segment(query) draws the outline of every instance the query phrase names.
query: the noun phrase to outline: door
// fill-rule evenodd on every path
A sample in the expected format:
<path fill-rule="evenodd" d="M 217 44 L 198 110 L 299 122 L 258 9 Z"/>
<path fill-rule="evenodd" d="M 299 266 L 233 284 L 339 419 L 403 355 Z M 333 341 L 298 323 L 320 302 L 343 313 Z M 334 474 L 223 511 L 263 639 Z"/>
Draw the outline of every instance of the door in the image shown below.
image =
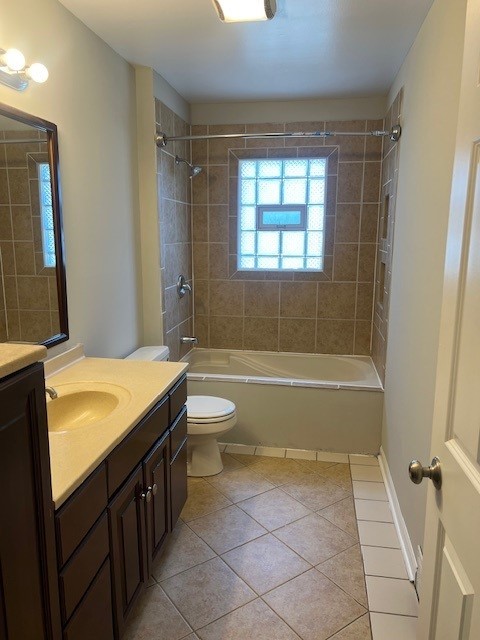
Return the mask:
<path fill-rule="evenodd" d="M 149 574 L 154 559 L 161 548 L 168 534 L 169 494 L 169 431 L 165 435 L 148 457 L 144 460 L 144 482 L 148 496 L 148 501 L 146 505 L 147 531 L 147 542 L 149 569 Z"/>
<path fill-rule="evenodd" d="M 114 599 L 114 613 L 117 635 L 121 637 L 128 616 L 148 580 L 145 523 L 145 514 L 146 494 L 143 489 L 143 478 L 142 467 L 139 465 L 116 496 L 108 506 L 110 529 L 110 544 L 112 564 L 112 575 Z"/>
<path fill-rule="evenodd" d="M 0 511 L 1 515 L 0 536 L 0 640 L 44 640 L 57 638 L 61 635 L 55 542 L 53 504 L 52 500 L 43 365 L 36 365 L 0 383 Z"/>
<path fill-rule="evenodd" d="M 480 0 L 469 0 L 468 6 L 460 104 L 445 271 L 444 294 L 438 360 L 434 417 L 431 453 L 441 459 L 442 489 L 437 492 L 431 482 L 428 497 L 418 636 L 418 640 L 478 640 L 480 636 L 480 85 Z"/>

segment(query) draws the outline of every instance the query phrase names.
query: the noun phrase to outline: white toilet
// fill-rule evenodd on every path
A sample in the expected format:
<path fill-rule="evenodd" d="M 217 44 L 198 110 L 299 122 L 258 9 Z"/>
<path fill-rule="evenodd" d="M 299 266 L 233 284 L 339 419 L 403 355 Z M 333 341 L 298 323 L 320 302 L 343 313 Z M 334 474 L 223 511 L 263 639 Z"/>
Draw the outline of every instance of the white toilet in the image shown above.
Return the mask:
<path fill-rule="evenodd" d="M 194 477 L 216 475 L 224 469 L 216 438 L 224 435 L 234 427 L 237 421 L 236 408 L 234 403 L 222 398 L 211 396 L 187 396 L 187 447 L 188 453 L 187 474 Z M 125 359 L 156 361 L 166 361 L 169 357 L 169 349 L 165 346 L 148 346 L 138 349 Z"/>

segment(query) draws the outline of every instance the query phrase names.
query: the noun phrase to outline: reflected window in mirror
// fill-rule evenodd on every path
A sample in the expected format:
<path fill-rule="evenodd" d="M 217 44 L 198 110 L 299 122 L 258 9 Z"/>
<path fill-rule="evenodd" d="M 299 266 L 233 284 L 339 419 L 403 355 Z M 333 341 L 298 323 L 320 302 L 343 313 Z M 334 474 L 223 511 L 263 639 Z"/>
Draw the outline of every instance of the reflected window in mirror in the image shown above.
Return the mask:
<path fill-rule="evenodd" d="M 42 238 L 43 256 L 43 263 L 45 267 L 54 268 L 56 264 L 55 243 L 54 227 L 53 206 L 51 186 L 50 168 L 48 162 L 40 162 L 38 166 L 39 200 L 40 204 L 40 218 Z"/>

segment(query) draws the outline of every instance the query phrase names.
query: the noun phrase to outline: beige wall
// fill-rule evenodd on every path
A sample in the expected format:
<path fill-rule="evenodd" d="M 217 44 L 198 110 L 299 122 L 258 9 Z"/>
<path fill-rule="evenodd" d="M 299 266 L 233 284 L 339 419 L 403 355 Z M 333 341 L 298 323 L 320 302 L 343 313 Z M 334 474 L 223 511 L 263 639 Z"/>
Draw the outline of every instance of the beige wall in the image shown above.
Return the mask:
<path fill-rule="evenodd" d="M 203 347 L 291 352 L 370 355 L 372 314 L 382 149 L 382 139 L 363 136 L 339 136 L 324 140 L 320 138 L 296 138 L 268 140 L 243 140 L 211 140 L 192 143 L 193 162 L 204 167 L 204 171 L 193 180 L 193 213 L 195 296 L 195 332 Z M 238 158 L 295 157 L 318 157 L 328 157 L 328 167 L 325 227 L 325 262 L 323 271 L 318 273 L 246 272 L 237 271 L 237 192 Z M 257 132 L 263 129 L 286 131 L 315 130 L 367 131 L 383 127 L 383 121 L 356 120 L 347 122 L 308 122 L 218 126 L 193 126 L 192 134 Z"/>
<path fill-rule="evenodd" d="M 60 172 L 62 190 L 66 251 L 68 302 L 71 343 L 84 342 L 88 355 L 121 356 L 135 348 L 141 339 L 135 243 L 137 232 L 135 220 L 137 204 L 135 137 L 135 89 L 133 68 L 55 0 L 18 0 L 2 3 L 0 30 L 1 47 L 18 47 L 30 62 L 41 60 L 50 70 L 50 79 L 43 85 L 33 85 L 22 94 L 0 85 L 0 102 L 54 122 L 59 130 Z M 64 344 L 54 350 L 65 349 Z"/>
<path fill-rule="evenodd" d="M 458 106 L 466 0 L 436 0 L 391 90 L 391 102 L 403 85 L 403 133 L 400 153 L 388 340 L 383 443 L 402 511 L 415 549 L 423 540 L 426 491 L 426 483 L 415 487 L 408 478 L 407 469 L 409 461 L 416 457 L 425 464 L 429 463 L 435 375 L 438 342 L 444 258 Z"/>

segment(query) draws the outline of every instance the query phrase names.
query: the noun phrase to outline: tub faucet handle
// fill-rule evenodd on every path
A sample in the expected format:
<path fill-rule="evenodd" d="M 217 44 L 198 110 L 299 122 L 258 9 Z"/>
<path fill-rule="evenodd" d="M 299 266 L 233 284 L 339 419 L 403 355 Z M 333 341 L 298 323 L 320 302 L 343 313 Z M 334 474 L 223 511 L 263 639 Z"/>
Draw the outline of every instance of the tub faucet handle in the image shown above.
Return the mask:
<path fill-rule="evenodd" d="M 193 337 L 181 336 L 180 339 L 181 344 L 189 345 L 193 346 L 198 344 L 198 339 L 197 337 Z"/>
<path fill-rule="evenodd" d="M 186 282 L 186 279 L 184 275 L 179 275 L 178 278 L 176 287 L 177 289 L 177 293 L 179 297 L 180 298 L 184 297 L 187 292 L 191 293 L 192 289 L 191 285 Z"/>
<path fill-rule="evenodd" d="M 50 397 L 52 401 L 58 397 L 58 394 L 56 390 L 52 387 L 45 387 L 45 391 Z"/>

